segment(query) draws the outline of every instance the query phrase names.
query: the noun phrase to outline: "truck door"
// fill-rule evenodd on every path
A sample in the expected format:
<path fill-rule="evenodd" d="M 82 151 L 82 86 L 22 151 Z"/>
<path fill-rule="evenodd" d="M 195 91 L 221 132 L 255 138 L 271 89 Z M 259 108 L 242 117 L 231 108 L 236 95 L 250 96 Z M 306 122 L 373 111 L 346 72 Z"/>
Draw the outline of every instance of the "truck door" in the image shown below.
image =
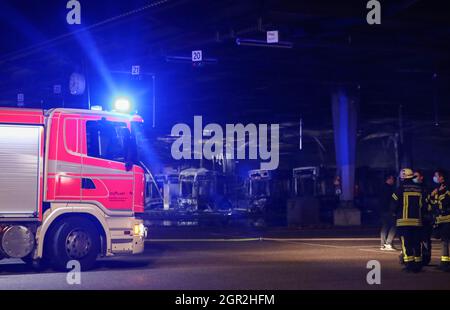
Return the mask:
<path fill-rule="evenodd" d="M 47 183 L 46 200 L 55 201 L 53 200 L 64 201 L 80 201 L 81 197 L 81 155 L 79 151 L 79 143 L 80 129 L 78 116 L 74 115 L 62 114 L 58 112 L 53 115 L 51 119 L 51 124 L 49 128 L 50 132 L 47 154 Z"/>
<path fill-rule="evenodd" d="M 130 131 L 125 122 L 115 121 L 109 121 L 104 118 L 100 119 L 89 118 L 81 120 L 84 134 L 84 155 L 82 161 L 82 200 L 95 203 L 100 206 L 110 211 L 133 211 L 133 206 L 134 172 L 126 165 L 127 157 L 127 140 L 130 136 Z"/>

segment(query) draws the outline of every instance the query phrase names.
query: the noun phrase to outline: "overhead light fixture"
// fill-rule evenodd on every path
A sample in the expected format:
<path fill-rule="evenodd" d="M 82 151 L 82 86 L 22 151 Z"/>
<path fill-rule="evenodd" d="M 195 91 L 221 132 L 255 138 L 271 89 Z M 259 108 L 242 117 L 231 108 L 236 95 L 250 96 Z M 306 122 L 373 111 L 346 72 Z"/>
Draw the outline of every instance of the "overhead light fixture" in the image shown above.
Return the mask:
<path fill-rule="evenodd" d="M 192 64 L 192 57 L 182 56 L 166 56 L 166 62 L 177 63 L 188 63 Z M 201 62 L 203 64 L 216 64 L 218 63 L 218 59 L 214 58 L 203 58 Z"/>
<path fill-rule="evenodd" d="M 237 38 L 236 40 L 236 44 L 240 46 L 252 46 L 261 47 L 282 48 L 293 48 L 294 43 L 285 41 L 280 41 L 277 43 L 268 43 L 264 40 L 248 39 Z"/>

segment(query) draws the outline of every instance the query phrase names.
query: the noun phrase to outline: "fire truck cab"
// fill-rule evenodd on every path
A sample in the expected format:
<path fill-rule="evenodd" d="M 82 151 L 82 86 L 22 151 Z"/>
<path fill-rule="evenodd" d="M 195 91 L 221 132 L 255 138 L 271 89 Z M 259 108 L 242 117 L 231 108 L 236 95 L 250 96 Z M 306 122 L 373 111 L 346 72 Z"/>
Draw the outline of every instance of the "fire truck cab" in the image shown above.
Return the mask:
<path fill-rule="evenodd" d="M 0 258 L 20 258 L 27 262 L 49 261 L 56 269 L 64 270 L 70 260 L 78 260 L 84 270 L 92 267 L 97 257 L 124 254 L 135 254 L 143 252 L 146 230 L 140 217 L 144 210 L 145 170 L 138 164 L 135 133 L 143 123 L 141 117 L 109 112 L 69 109 L 57 109 L 47 110 L 0 108 Z"/>

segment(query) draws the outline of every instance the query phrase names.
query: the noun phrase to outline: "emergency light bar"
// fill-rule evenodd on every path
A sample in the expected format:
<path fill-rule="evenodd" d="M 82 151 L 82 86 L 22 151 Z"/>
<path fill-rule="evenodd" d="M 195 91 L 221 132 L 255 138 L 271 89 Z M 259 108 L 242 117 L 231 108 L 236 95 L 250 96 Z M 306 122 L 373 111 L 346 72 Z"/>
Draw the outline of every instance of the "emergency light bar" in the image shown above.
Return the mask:
<path fill-rule="evenodd" d="M 117 112 L 128 113 L 130 112 L 131 108 L 131 103 L 129 99 L 124 97 L 118 97 L 120 98 L 116 98 L 114 102 L 114 108 Z"/>

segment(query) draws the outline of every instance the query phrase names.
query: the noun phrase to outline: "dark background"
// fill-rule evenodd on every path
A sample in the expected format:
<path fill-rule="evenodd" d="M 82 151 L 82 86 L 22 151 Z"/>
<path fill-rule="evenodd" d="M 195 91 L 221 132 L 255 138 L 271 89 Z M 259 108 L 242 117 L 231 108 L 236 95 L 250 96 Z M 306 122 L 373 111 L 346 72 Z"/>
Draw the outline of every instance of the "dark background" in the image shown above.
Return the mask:
<path fill-rule="evenodd" d="M 330 93 L 334 87 L 342 85 L 356 89 L 359 98 L 358 131 L 358 166 L 385 169 L 396 166 L 391 136 L 399 133 L 399 115 L 403 120 L 405 148 L 415 167 L 429 169 L 438 167 L 450 168 L 448 161 L 450 54 L 450 25 L 447 1 L 382 1 L 382 25 L 368 25 L 366 21 L 366 0 L 330 1 L 224 0 L 220 1 L 186 0 L 149 1 L 138 0 L 118 1 L 81 0 L 82 26 L 71 26 L 66 23 L 66 1 L 45 1 L 3 0 L 0 4 L 0 106 L 16 106 L 17 93 L 25 93 L 25 107 L 87 107 L 87 96 L 72 96 L 68 93 L 69 77 L 72 72 L 83 72 L 87 77 L 92 105 L 99 104 L 108 107 L 116 94 L 129 94 L 137 108 L 147 121 L 147 129 L 161 157 L 167 157 L 168 143 L 163 141 L 175 123 L 192 123 L 194 115 L 202 115 L 205 123 L 281 123 L 281 168 L 291 169 L 301 165 L 334 165 L 334 152 Z M 239 46 L 235 42 L 237 38 L 265 39 L 265 30 L 279 29 L 281 41 L 293 42 L 293 49 Z M 211 59 L 200 66 L 193 66 L 190 60 L 191 50 L 203 50 L 203 58 Z M 304 124 L 304 149 L 299 151 L 299 118 Z M 157 103 L 156 128 L 151 127 L 153 95 Z M 141 77 L 133 78 L 130 73 L 131 65 L 141 65 Z M 53 95 L 54 84 L 62 85 L 62 95 Z M 187 61 L 169 61 L 174 56 L 188 57 Z M 153 92 L 153 75 L 157 86 Z"/>

